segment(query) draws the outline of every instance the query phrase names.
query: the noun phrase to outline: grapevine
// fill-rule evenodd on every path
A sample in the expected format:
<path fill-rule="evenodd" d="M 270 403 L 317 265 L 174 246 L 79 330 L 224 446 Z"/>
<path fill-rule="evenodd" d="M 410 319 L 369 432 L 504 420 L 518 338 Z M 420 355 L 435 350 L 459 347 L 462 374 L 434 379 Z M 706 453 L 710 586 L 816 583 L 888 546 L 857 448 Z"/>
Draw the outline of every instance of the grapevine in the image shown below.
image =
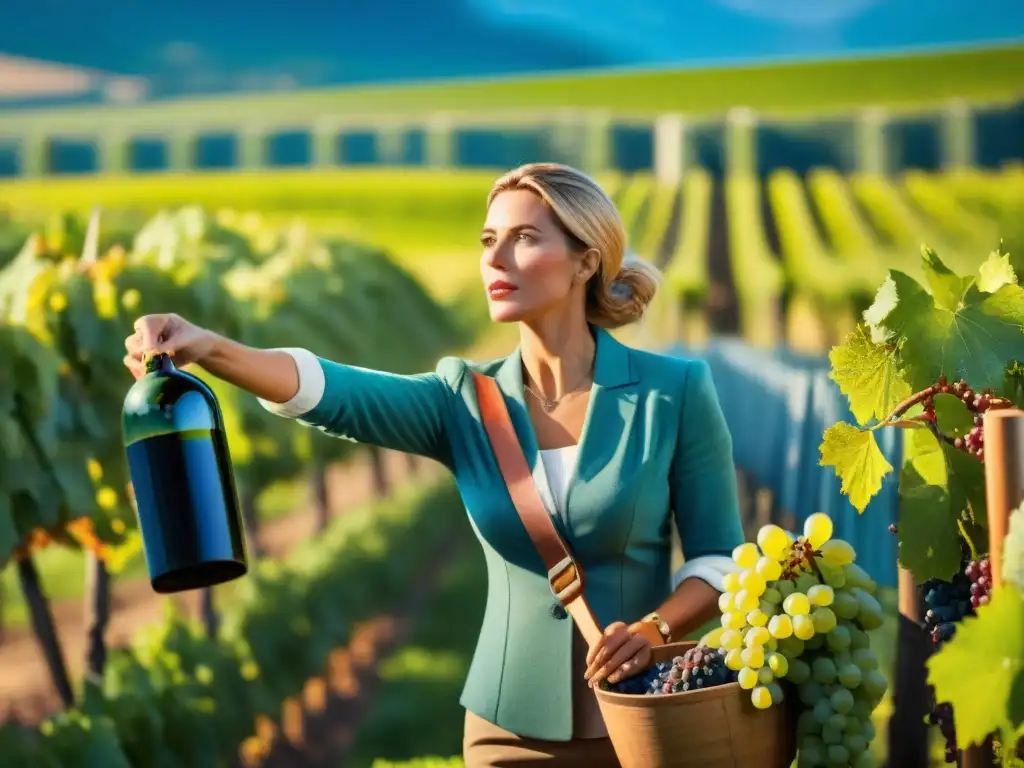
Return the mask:
<path fill-rule="evenodd" d="M 940 376 L 937 382 L 905 399 L 888 416 L 882 424 L 898 423 L 905 414 L 916 406 L 921 406 L 924 411 L 911 419 L 926 425 L 938 439 L 972 455 L 980 461 L 984 461 L 984 444 L 983 415 L 986 411 L 1013 407 L 1013 402 L 1007 398 L 995 395 L 989 387 L 978 393 L 962 379 L 952 383 L 948 382 L 945 376 Z M 935 401 L 936 395 L 951 394 L 960 401 L 971 415 L 972 423 L 970 431 L 964 436 L 951 437 L 943 432 L 936 414 Z"/>
<path fill-rule="evenodd" d="M 986 550 L 988 541 L 985 481 L 985 413 L 1024 406 L 1024 290 L 1007 253 L 992 252 L 973 275 L 955 275 L 930 248 L 922 251 L 923 286 L 903 272 L 892 270 L 857 329 L 830 353 L 831 376 L 846 396 L 857 425 L 840 422 L 826 430 L 821 447 L 821 463 L 834 468 L 852 505 L 862 513 L 892 468 L 880 452 L 874 434 L 880 428 L 899 428 L 903 435 L 903 463 L 899 470 L 900 520 L 889 529 L 899 540 L 899 561 L 922 587 L 927 609 L 921 625 L 936 649 L 928 663 L 934 705 L 929 719 L 944 735 L 946 761 L 954 762 L 964 746 L 981 743 L 997 730 L 1007 745 L 1016 741 L 1010 691 L 1024 668 L 1024 640 L 1016 629 L 1024 625 L 1021 590 L 1009 580 L 996 591 Z M 963 670 L 970 668 L 972 678 L 990 676 L 984 705 L 967 689 Z"/>
<path fill-rule="evenodd" d="M 118 424 L 125 391 L 132 381 L 121 365 L 123 342 L 138 315 L 172 309 L 197 323 L 256 346 L 305 346 L 326 357 L 361 366 L 403 372 L 422 370 L 451 348 L 468 340 L 449 312 L 382 252 L 362 246 L 320 241 L 299 225 L 283 231 L 269 229 L 257 216 L 216 218 L 191 207 L 156 215 L 131 236 L 124 230 L 130 222 L 113 213 L 114 233 L 100 233 L 101 252 L 94 259 L 80 260 L 77 253 L 86 240 L 84 223 L 74 216 L 55 216 L 45 234 L 33 233 L 0 275 L 0 357 L 16 364 L 0 373 L 0 443 L 7 465 L 0 469 L 0 564 L 58 543 L 96 553 L 114 573 L 141 550 Z M 224 411 L 235 471 L 245 498 L 253 500 L 269 483 L 302 475 L 312 463 L 320 467 L 351 454 L 352 445 L 311 430 L 299 430 L 265 412 L 254 398 L 210 380 Z M 394 308 L 387 323 L 360 323 L 383 303 Z"/>
<path fill-rule="evenodd" d="M 454 485 L 446 482 L 432 488 L 414 490 L 333 521 L 328 531 L 282 561 L 265 561 L 240 585 L 234 598 L 224 609 L 224 634 L 212 639 L 174 610 L 134 635 L 128 648 L 112 649 L 102 682 L 86 681 L 79 706 L 30 729 L 10 720 L 0 725 L 0 761 L 4 765 L 121 768 L 158 765 L 162 768 L 188 768 L 236 763 L 240 744 L 266 741 L 258 737 L 261 718 L 279 718 L 284 700 L 300 694 L 310 675 L 322 675 L 331 652 L 350 643 L 352 627 L 400 600 L 411 573 L 421 569 L 458 523 L 461 510 Z"/>
<path fill-rule="evenodd" d="M 250 237 L 194 208 L 157 215 L 132 237 L 80 237 L 78 222 L 67 216 L 50 236 L 31 235 L 0 276 L 0 407 L 0 567 L 15 557 L 26 573 L 40 548 L 59 544 L 88 552 L 92 585 L 102 585 L 142 550 L 119 426 L 124 396 L 132 380 L 123 367 L 124 341 L 139 314 L 173 311 L 246 343 L 262 346 L 304 345 L 324 356 L 360 366 L 419 371 L 466 338 L 441 306 L 381 252 L 340 243 L 324 243 L 295 228 L 286 233 L 262 231 Z M 253 397 L 227 387 L 216 387 L 228 429 L 234 468 L 256 520 L 257 494 L 272 481 L 306 474 L 312 462 L 319 469 L 353 451 L 350 443 L 310 430 L 299 430 L 266 412 Z M 146 672 L 103 648 L 103 617 L 90 630 L 88 695 L 108 658 L 129 688 L 171 683 L 179 672 L 153 663 Z M 61 659 L 56 632 L 46 627 L 36 632 L 48 660 Z M 50 672 L 68 707 L 73 699 L 66 672 L 53 661 Z M 360 324 L 377 302 L 393 307 L 386 323 Z M 107 605 L 103 586 L 97 586 L 89 605 Z M 140 707 L 122 698 L 126 723 Z M 199 754 L 213 749 L 194 733 Z M 45 606 L 46 597 L 36 588 L 31 598 Z M 323 615 L 316 618 L 325 627 L 339 619 Z M 140 752 L 131 763 L 147 764 Z M 87 243 L 88 259 L 77 255 Z M 202 758 L 188 759 L 182 765 L 195 765 Z M 110 616 L 97 606 L 95 617 Z"/>

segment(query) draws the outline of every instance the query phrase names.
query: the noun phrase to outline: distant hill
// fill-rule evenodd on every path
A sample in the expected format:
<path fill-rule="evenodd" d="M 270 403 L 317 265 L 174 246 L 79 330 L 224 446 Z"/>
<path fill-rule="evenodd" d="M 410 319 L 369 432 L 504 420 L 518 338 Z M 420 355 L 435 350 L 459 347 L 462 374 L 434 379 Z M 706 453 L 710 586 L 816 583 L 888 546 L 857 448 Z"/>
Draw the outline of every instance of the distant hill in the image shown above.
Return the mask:
<path fill-rule="evenodd" d="M 0 11 L 0 51 L 29 57 L 148 78 L 154 95 L 242 90 L 272 90 L 292 87 L 454 77 L 466 75 L 578 69 L 624 63 L 613 51 L 547 25 L 531 25 L 525 30 L 516 25 L 491 21 L 462 0 L 429 0 L 425 2 L 326 2 L 299 0 L 283 3 L 266 0 L 177 0 L 173 3 L 138 3 L 133 0 L 93 0 L 88 6 L 91 17 L 98 20 L 85 35 L 77 24 L 54 24 L 57 0 L 12 4 Z"/>
<path fill-rule="evenodd" d="M 93 0 L 84 6 L 71 0 L 8 2 L 0 13 L 0 52 L 147 79 L 150 93 L 156 97 L 220 92 L 286 90 L 295 87 L 537 73 L 636 65 L 683 66 L 733 61 L 807 57 L 822 58 L 924 46 L 956 47 L 1024 37 L 1024 19 L 1019 0 L 771 0 L 531 0 L 290 0 L 177 0 L 173 3 L 141 3 L 136 0 Z"/>

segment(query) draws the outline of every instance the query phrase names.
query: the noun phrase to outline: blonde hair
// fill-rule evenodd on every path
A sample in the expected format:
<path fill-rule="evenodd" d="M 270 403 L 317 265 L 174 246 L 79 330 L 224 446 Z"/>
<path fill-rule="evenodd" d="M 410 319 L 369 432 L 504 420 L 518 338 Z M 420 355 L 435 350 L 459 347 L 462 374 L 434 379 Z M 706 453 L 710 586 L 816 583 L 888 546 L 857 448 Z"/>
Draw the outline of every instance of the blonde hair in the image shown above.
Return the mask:
<path fill-rule="evenodd" d="M 523 189 L 531 191 L 544 200 L 576 249 L 583 251 L 593 248 L 599 252 L 599 267 L 587 284 L 587 316 L 589 321 L 600 327 L 611 329 L 618 328 L 640 320 L 659 287 L 660 273 L 655 267 L 637 256 L 626 253 L 627 239 L 621 218 L 613 202 L 594 180 L 579 170 L 557 163 L 530 163 L 510 171 L 495 182 L 487 198 L 488 208 L 500 192 Z"/>

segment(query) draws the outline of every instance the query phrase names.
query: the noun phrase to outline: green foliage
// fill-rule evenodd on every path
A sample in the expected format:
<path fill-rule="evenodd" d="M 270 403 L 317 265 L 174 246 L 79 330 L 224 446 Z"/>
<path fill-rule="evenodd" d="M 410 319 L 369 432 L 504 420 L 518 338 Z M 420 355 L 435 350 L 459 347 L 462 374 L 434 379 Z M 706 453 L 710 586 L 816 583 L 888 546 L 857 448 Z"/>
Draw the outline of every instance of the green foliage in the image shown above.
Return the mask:
<path fill-rule="evenodd" d="M 995 253 L 984 266 L 984 273 L 962 277 L 949 270 L 931 249 L 924 248 L 923 267 L 930 292 L 906 274 L 893 270 L 878 292 L 875 302 L 864 315 L 875 342 L 899 343 L 901 357 L 911 387 L 924 388 L 944 374 L 951 382 L 962 378 L 978 391 L 989 389 L 1001 394 L 1011 362 L 1024 360 L 1024 287 L 1018 285 L 1012 270 L 1002 272 L 997 280 L 992 278 L 992 261 L 999 265 L 1001 257 Z"/>
<path fill-rule="evenodd" d="M 54 467 L 59 449 L 55 438 L 59 416 L 55 395 L 58 385 L 59 358 L 26 330 L 0 323 L 0 357 L 5 363 L 0 366 L 0 456 L 0 487 L 6 491 L 0 494 L 0 558 L 6 557 L 29 533 L 39 520 L 51 526 L 60 521 L 63 498 Z"/>
<path fill-rule="evenodd" d="M 921 582 L 929 578 L 950 578 L 960 567 L 960 537 L 966 535 L 977 545 L 984 538 L 985 512 L 984 477 L 980 461 L 950 445 L 971 424 L 963 403 L 949 395 L 936 396 L 934 418 L 921 405 L 936 392 L 935 386 L 943 376 L 951 383 L 963 378 L 974 393 L 989 391 L 1022 405 L 1016 371 L 1024 357 L 1024 292 L 1006 255 L 993 253 L 974 274 L 959 275 L 950 270 L 931 249 L 924 248 L 920 268 L 925 278 L 924 286 L 902 271 L 891 270 L 859 327 L 831 353 L 832 376 L 848 399 L 859 426 L 839 422 L 826 432 L 821 447 L 821 464 L 835 467 L 844 491 L 858 510 L 863 511 L 892 467 L 882 458 L 873 433 L 884 426 L 906 429 L 905 457 L 901 472 L 900 562 Z"/>
<path fill-rule="evenodd" d="M 961 747 L 982 742 L 993 732 L 999 730 L 1003 735 L 1004 746 L 1016 743 L 1024 718 L 1024 593 L 1012 585 L 1005 585 L 991 592 L 989 604 L 979 607 L 976 616 L 963 619 L 955 636 L 927 661 L 929 683 L 935 688 L 936 701 L 949 702 L 954 708 L 958 742 Z"/>
<path fill-rule="evenodd" d="M 847 495 L 858 510 L 863 511 L 871 499 L 881 488 L 882 479 L 892 468 L 880 450 L 872 434 L 840 421 L 826 430 L 821 450 L 821 466 L 833 466 L 842 481 L 841 491 Z"/>
<path fill-rule="evenodd" d="M 780 298 L 784 282 L 784 273 L 767 240 L 762 213 L 760 182 L 755 177 L 731 176 L 725 180 L 725 199 L 731 272 L 741 310 L 741 327 L 743 336 L 760 346 L 772 344 L 772 308 Z"/>
<path fill-rule="evenodd" d="M 132 764 L 118 742 L 113 723 L 105 717 L 90 717 L 78 710 L 57 714 L 36 730 L 9 722 L 0 726 L 0 757 L 4 768 L 63 768 L 67 766 L 79 766 L 83 768 L 132 768 Z"/>
<path fill-rule="evenodd" d="M 201 325 L 255 346 L 306 346 L 322 356 L 351 364 L 409 373 L 431 367 L 444 352 L 468 342 L 467 329 L 379 249 L 316 239 L 299 223 L 283 231 L 268 227 L 259 217 L 211 216 L 196 206 L 156 215 L 135 232 L 127 249 L 120 243 L 88 263 L 66 253 L 69 248 L 81 248 L 83 237 L 75 217 L 63 216 L 59 232 L 32 236 L 0 276 L 0 353 L 14 364 L 0 374 L 0 441 L 6 458 L 0 471 L 0 566 L 20 544 L 44 545 L 49 539 L 96 548 L 115 572 L 139 547 L 119 425 L 123 399 L 131 381 L 120 361 L 135 318 L 143 314 L 173 311 Z M 214 388 L 223 409 L 235 472 L 241 487 L 252 496 L 276 481 L 293 478 L 309 470 L 311 460 L 321 464 L 346 456 L 352 445 L 311 430 L 299 430 L 263 410 L 255 398 L 199 372 Z"/>
<path fill-rule="evenodd" d="M 471 662 L 486 601 L 487 577 L 485 560 L 469 526 L 459 526 L 447 543 L 448 552 L 455 553 L 440 564 L 432 594 L 415 621 L 403 644 L 381 660 L 377 669 L 381 681 L 375 691 L 373 705 L 360 723 L 348 757 L 350 765 L 369 765 L 378 757 L 397 761 L 423 755 L 459 754 L 465 711 L 458 701 Z M 402 733 L 402 739 L 393 738 L 394 733 Z"/>
<path fill-rule="evenodd" d="M 845 304 L 851 293 L 864 293 L 872 290 L 881 266 L 872 259 L 849 260 L 839 259 L 829 252 L 819 233 L 802 180 L 791 170 L 781 170 L 773 173 L 768 180 L 767 189 L 769 201 L 778 232 L 780 248 L 790 282 L 798 292 L 808 295 L 826 305 Z"/>
<path fill-rule="evenodd" d="M 766 242 L 759 180 L 724 183 L 730 188 L 727 219 L 731 277 L 736 285 L 746 335 L 759 343 L 773 343 L 774 308 L 785 284 L 800 291 L 821 312 L 844 324 L 851 306 L 859 312 L 870 290 L 884 279 L 886 268 L 895 268 L 923 281 L 918 252 L 920 242 L 931 242 L 955 271 L 973 272 L 973 252 L 997 246 L 992 231 L 1004 239 L 1018 272 L 1024 257 L 1024 173 L 1010 165 L 997 172 L 973 170 L 907 174 L 903 180 L 857 175 L 845 177 L 830 169 L 816 169 L 806 176 L 807 195 L 789 172 L 771 177 L 767 186 L 771 214 L 780 237 L 781 263 Z M 259 210 L 261 215 L 221 212 L 218 222 L 255 241 L 269 226 L 287 230 L 298 216 L 321 236 L 370 243 L 391 253 L 437 295 L 454 298 L 465 285 L 479 291 L 477 233 L 485 214 L 484 199 L 497 172 L 423 169 L 344 168 L 164 176 L 121 176 L 20 182 L 0 190 L 15 209 L 38 217 L 58 206 L 87 212 L 96 203 L 112 207 L 112 216 L 121 207 L 154 213 L 171 206 L 200 204 L 208 209 Z M 709 245 L 723 242 L 711 228 L 713 183 L 705 170 L 691 167 L 683 178 L 678 233 L 666 266 L 666 288 L 695 308 L 704 302 L 709 288 Z M 649 174 L 623 178 L 616 173 L 598 176 L 608 193 L 614 192 L 633 244 L 642 255 L 653 258 L 667 245 L 677 189 L 655 185 Z M 921 190 L 942 204 L 922 207 L 912 203 Z"/>
<path fill-rule="evenodd" d="M 674 252 L 670 254 L 665 276 L 668 287 L 679 300 L 690 303 L 699 303 L 705 301 L 709 280 L 707 259 L 710 226 L 712 189 L 714 183 L 709 174 L 700 168 L 688 171 L 683 180 L 679 232 Z"/>
<path fill-rule="evenodd" d="M 982 464 L 947 445 L 941 445 L 930 431 L 918 428 L 906 434 L 905 459 L 900 478 L 899 557 L 901 565 L 910 570 L 919 582 L 932 578 L 947 580 L 961 567 L 961 523 L 966 529 L 973 522 L 966 510 L 984 511 Z M 967 490 L 976 495 L 973 506 L 958 496 Z"/>
<path fill-rule="evenodd" d="M 309 677 L 323 673 L 330 651 L 348 642 L 350 626 L 394 605 L 408 588 L 415 572 L 431 559 L 462 513 L 455 487 L 448 481 L 425 492 L 408 493 L 337 520 L 327 532 L 291 555 L 285 562 L 262 562 L 251 577 L 239 583 L 223 615 L 222 632 L 217 640 L 207 638 L 200 628 L 171 611 L 164 621 L 139 632 L 128 649 L 113 652 L 101 683 L 86 682 L 81 708 L 48 719 L 35 734 L 11 723 L 0 727 L 0 753 L 11 768 L 212 768 L 233 762 L 241 743 L 254 732 L 257 715 L 279 720 L 283 699 L 298 694 Z"/>
<path fill-rule="evenodd" d="M 833 348 L 829 356 L 832 368 L 832 378 L 838 382 L 849 399 L 851 411 L 861 426 L 865 425 L 874 420 L 884 420 L 902 400 L 911 394 L 910 385 L 904 380 L 895 349 L 873 343 L 865 326 L 858 326 L 843 345 Z"/>

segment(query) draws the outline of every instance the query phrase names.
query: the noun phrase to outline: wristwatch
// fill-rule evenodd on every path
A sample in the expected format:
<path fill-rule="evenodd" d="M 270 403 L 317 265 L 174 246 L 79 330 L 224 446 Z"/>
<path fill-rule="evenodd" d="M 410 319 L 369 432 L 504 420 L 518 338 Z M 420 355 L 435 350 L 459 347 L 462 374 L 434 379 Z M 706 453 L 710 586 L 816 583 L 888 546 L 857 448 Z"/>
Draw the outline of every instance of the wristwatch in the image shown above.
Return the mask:
<path fill-rule="evenodd" d="M 643 632 L 643 634 L 652 640 L 652 644 L 668 644 L 671 633 L 671 629 L 667 623 L 661 617 L 657 612 L 652 612 L 644 617 L 638 624 L 642 625 L 646 625 L 655 629 L 657 634 L 657 641 L 652 637 L 653 633 Z M 642 627 L 643 630 L 648 627 Z"/>

